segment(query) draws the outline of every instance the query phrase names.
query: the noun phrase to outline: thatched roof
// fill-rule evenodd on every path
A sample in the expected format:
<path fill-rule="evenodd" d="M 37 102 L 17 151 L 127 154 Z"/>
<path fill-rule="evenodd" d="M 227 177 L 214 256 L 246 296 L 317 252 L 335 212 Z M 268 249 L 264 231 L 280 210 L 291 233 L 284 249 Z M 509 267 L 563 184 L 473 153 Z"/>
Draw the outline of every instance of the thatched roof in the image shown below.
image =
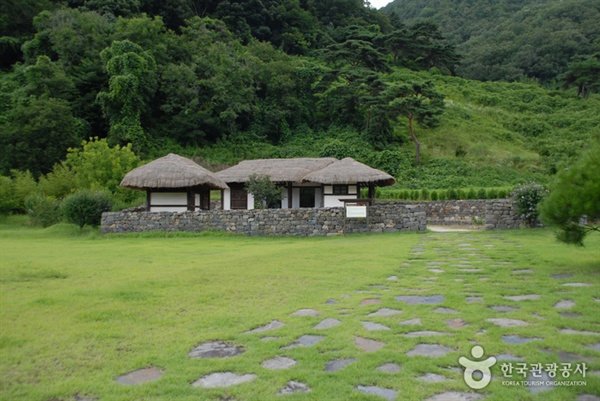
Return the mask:
<path fill-rule="evenodd" d="M 250 176 L 254 174 L 263 175 L 268 175 L 273 182 L 301 182 L 306 175 L 310 173 L 321 169 L 337 161 L 335 158 L 294 158 L 290 159 L 263 159 L 242 161 L 237 165 L 216 173 L 217 176 L 227 183 L 244 183 L 248 181 Z"/>
<path fill-rule="evenodd" d="M 126 174 L 120 185 L 124 187 L 136 189 L 167 188 L 185 188 L 204 185 L 214 189 L 223 189 L 228 188 L 227 184 L 220 179 L 213 173 L 197 164 L 191 160 L 172 153 L 139 167 Z"/>
<path fill-rule="evenodd" d="M 340 184 L 363 183 L 372 183 L 379 186 L 384 186 L 393 185 L 395 181 L 394 177 L 380 170 L 375 169 L 348 157 L 330 164 L 320 170 L 312 172 L 304 177 L 303 181 L 325 184 Z"/>

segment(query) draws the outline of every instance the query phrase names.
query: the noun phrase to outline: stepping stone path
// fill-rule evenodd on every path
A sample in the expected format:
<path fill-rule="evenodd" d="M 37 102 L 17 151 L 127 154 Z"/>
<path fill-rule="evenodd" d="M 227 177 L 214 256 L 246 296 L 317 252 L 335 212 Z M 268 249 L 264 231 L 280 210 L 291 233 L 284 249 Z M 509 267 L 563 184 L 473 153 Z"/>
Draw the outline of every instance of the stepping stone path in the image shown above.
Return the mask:
<path fill-rule="evenodd" d="M 481 325 L 481 321 L 504 328 L 525 327 L 531 324 L 524 320 L 491 315 L 490 310 L 500 314 L 522 310 L 515 302 L 539 301 L 544 298 L 538 294 L 502 295 L 501 291 L 519 292 L 518 287 L 512 290 L 505 287 L 503 274 L 511 274 L 513 279 L 536 280 L 529 289 L 545 281 L 563 287 L 591 287 L 592 283 L 551 281 L 573 278 L 571 273 L 539 276 L 536 268 L 521 269 L 511 262 L 487 258 L 488 249 L 505 247 L 501 242 L 497 245 L 482 242 L 478 234 L 465 237 L 460 234 L 447 233 L 423 236 L 408 258 L 397 263 L 387 275 L 372 283 L 356 289 L 344 289 L 352 294 L 334 294 L 321 305 L 325 310 L 305 308 L 292 311 L 288 317 L 270 316 L 271 321 L 259 327 L 247 327 L 245 333 L 259 336 L 232 337 L 237 343 L 215 340 L 201 343 L 189 352 L 191 358 L 230 358 L 241 354 L 256 341 L 288 341 L 263 345 L 273 352 L 254 363 L 258 373 L 241 373 L 236 366 L 248 366 L 248 358 L 257 357 L 255 352 L 231 359 L 231 365 L 223 365 L 227 360 L 214 365 L 219 371 L 207 373 L 190 385 L 203 388 L 224 388 L 236 385 L 256 386 L 252 381 L 271 370 L 282 379 L 278 387 L 270 390 L 272 396 L 314 391 L 305 383 L 295 380 L 312 377 L 306 374 L 304 361 L 291 356 L 318 354 L 324 359 L 319 369 L 333 375 L 340 370 L 371 369 L 364 372 L 367 379 L 359 385 L 346 383 L 349 399 L 360 398 L 395 400 L 404 398 L 398 392 L 404 385 L 388 375 L 403 372 L 403 367 L 394 361 L 394 355 L 404 352 L 407 357 L 418 357 L 406 373 L 423 384 L 417 386 L 423 400 L 430 401 L 471 401 L 483 399 L 489 394 L 495 396 L 504 390 L 492 385 L 482 392 L 450 390 L 455 388 L 467 389 L 462 379 L 463 369 L 457 362 L 459 351 L 464 352 L 464 343 L 460 348 L 439 344 L 440 340 L 455 346 L 463 335 L 469 335 L 468 325 Z M 600 349 L 600 331 L 577 320 L 558 320 L 573 324 L 576 329 L 556 327 L 557 335 L 586 337 L 573 337 L 589 356 L 570 353 L 562 350 L 538 349 L 549 354 L 549 360 L 563 363 L 596 362 Z M 511 334 L 502 336 L 502 341 L 517 354 L 495 354 L 496 361 L 533 362 L 518 356 L 520 345 L 544 339 Z M 151 367 L 123 375 L 115 380 L 123 384 L 135 384 L 158 379 L 164 372 Z M 575 300 L 557 299 L 552 309 L 563 318 L 582 316 L 569 310 L 575 307 Z M 474 326 L 469 342 L 486 347 L 491 331 Z M 544 327 L 552 322 L 552 314 L 539 311 L 542 316 L 527 310 L 526 316 L 538 317 L 532 321 Z M 415 255 L 432 254 L 432 250 L 438 252 L 443 261 L 429 261 Z M 595 395 L 571 393 L 580 401 L 600 401 Z M 314 346 L 325 340 L 325 346 L 293 352 L 287 356 L 283 350 Z M 435 362 L 448 355 L 456 366 L 438 366 Z M 383 307 L 393 299 L 406 305 L 397 309 Z M 230 399 L 230 393 L 212 393 L 214 399 Z M 572 298 L 574 289 L 563 288 L 563 298 Z M 553 390 L 542 386 L 530 386 L 530 392 Z M 467 314 L 474 317 L 470 323 L 454 315 Z M 292 329 L 298 330 L 295 342 L 287 337 Z M 288 324 L 279 337 L 270 335 L 272 331 L 280 329 Z M 504 235 L 488 236 L 490 241 L 501 241 Z M 600 377 L 600 370 L 589 370 L 587 375 Z M 404 279 L 418 279 L 418 285 L 408 285 Z M 398 326 L 410 326 L 407 332 L 395 332 Z M 484 300 L 510 304 L 488 306 Z M 445 294 L 451 294 L 453 303 L 446 304 Z M 328 377 L 347 381 L 344 374 Z M 347 340 L 347 330 L 353 330 L 353 340 Z M 373 359 L 361 354 L 374 352 Z M 375 338 L 359 337 L 358 332 Z M 545 379 L 528 377 L 531 382 Z M 428 373 L 415 373 L 415 362 L 419 371 Z M 531 329 L 519 333 L 536 333 Z M 368 361 L 381 361 L 376 366 Z M 445 374 L 434 373 L 441 368 Z M 497 301 L 500 296 L 507 301 Z M 591 298 L 600 303 L 600 298 Z"/>
<path fill-rule="evenodd" d="M 328 362 L 325 366 L 324 370 L 327 372 L 334 372 L 339 370 L 356 361 L 356 359 L 354 358 L 350 358 L 348 359 L 340 359 Z"/>
<path fill-rule="evenodd" d="M 124 385 L 134 385 L 141 384 L 154 381 L 160 379 L 163 375 L 162 371 L 154 367 L 150 367 L 148 368 L 140 369 L 126 374 L 118 377 L 114 380 L 117 382 Z"/>
<path fill-rule="evenodd" d="M 318 330 L 327 329 L 334 327 L 340 324 L 341 322 L 342 321 L 335 319 L 331 318 L 327 318 L 322 321 L 313 327 L 313 328 Z"/>
<path fill-rule="evenodd" d="M 265 361 L 260 365 L 263 367 L 270 370 L 279 370 L 288 369 L 296 365 L 297 361 L 291 358 L 283 357 L 279 356 Z"/>
<path fill-rule="evenodd" d="M 366 394 L 375 395 L 383 398 L 387 400 L 392 401 L 396 399 L 397 395 L 397 391 L 389 389 L 386 389 L 374 386 L 357 386 L 356 388 L 357 390 Z"/>
<path fill-rule="evenodd" d="M 230 372 L 225 372 L 221 373 L 215 373 L 208 375 L 204 376 L 192 383 L 192 387 L 215 388 L 224 387 L 228 387 L 252 381 L 257 378 L 257 375 L 251 374 L 238 375 L 234 373 Z"/>
<path fill-rule="evenodd" d="M 235 356 L 240 354 L 244 352 L 242 348 L 220 341 L 213 341 L 200 344 L 190 351 L 188 355 L 193 358 L 223 358 Z"/>
<path fill-rule="evenodd" d="M 395 363 L 387 363 L 378 367 L 377 370 L 382 372 L 389 373 L 397 373 L 401 371 L 402 367 L 399 365 Z"/>
<path fill-rule="evenodd" d="M 368 331 L 373 331 L 390 330 L 390 328 L 384 325 L 376 323 L 370 322 L 361 322 L 364 328 Z"/>
<path fill-rule="evenodd" d="M 281 349 L 291 349 L 301 347 L 309 347 L 314 345 L 326 338 L 324 336 L 310 335 L 304 335 L 300 337 L 295 341 L 295 342 L 284 347 Z"/>
<path fill-rule="evenodd" d="M 299 392 L 309 392 L 312 390 L 305 384 L 300 382 L 294 381 L 289 381 L 284 388 L 278 391 L 277 394 L 280 395 L 285 395 L 294 393 Z"/>
<path fill-rule="evenodd" d="M 456 349 L 445 346 L 437 344 L 417 344 L 414 348 L 406 353 L 407 356 L 416 356 L 439 357 L 444 356 L 449 353 L 457 350 Z"/>

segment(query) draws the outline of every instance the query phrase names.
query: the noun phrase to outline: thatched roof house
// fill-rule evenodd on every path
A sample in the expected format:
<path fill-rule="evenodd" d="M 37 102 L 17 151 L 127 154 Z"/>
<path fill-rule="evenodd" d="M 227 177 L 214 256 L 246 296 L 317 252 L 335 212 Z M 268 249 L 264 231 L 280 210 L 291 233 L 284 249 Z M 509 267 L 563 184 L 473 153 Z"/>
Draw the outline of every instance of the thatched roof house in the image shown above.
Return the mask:
<path fill-rule="evenodd" d="M 147 211 L 180 211 L 210 208 L 210 189 L 224 190 L 228 188 L 227 184 L 213 173 L 187 158 L 172 153 L 133 170 L 126 174 L 120 184 L 122 187 L 147 190 Z"/>
<path fill-rule="evenodd" d="M 369 197 L 374 199 L 374 186 L 394 185 L 395 181 L 391 175 L 358 162 L 350 157 L 340 160 L 333 158 L 295 158 L 291 159 L 266 159 L 242 161 L 237 165 L 215 174 L 229 185 L 229 189 L 223 191 L 223 208 L 228 209 L 251 209 L 255 206 L 252 194 L 247 193 L 244 185 L 253 174 L 269 176 L 271 181 L 281 186 L 284 198 L 281 204 L 281 208 L 314 207 L 326 207 L 343 206 L 343 200 L 359 198 L 361 186 L 369 187 Z"/>

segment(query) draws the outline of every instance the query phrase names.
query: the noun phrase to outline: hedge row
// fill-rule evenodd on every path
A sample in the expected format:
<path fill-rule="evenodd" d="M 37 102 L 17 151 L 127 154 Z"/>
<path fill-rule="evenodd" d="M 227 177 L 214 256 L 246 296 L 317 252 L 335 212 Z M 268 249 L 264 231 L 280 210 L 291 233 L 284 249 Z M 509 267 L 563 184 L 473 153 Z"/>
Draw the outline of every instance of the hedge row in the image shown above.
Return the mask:
<path fill-rule="evenodd" d="M 418 190 L 412 190 L 392 188 L 376 188 L 376 198 L 384 200 L 432 201 L 441 200 L 456 200 L 479 199 L 490 199 L 505 198 L 510 196 L 510 188 L 482 188 L 454 189 L 430 190 L 426 189 Z"/>

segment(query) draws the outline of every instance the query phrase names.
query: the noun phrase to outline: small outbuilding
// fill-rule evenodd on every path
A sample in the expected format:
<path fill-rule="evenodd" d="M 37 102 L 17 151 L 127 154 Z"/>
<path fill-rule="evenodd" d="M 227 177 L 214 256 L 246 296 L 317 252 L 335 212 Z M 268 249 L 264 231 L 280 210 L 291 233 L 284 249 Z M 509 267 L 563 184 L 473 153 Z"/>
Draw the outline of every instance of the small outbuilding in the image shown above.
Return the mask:
<path fill-rule="evenodd" d="M 187 158 L 172 153 L 133 170 L 126 174 L 120 184 L 123 187 L 147 191 L 147 198 L 146 207 L 148 211 L 155 212 L 161 211 L 178 212 L 210 209 L 210 190 L 228 190 L 227 184 L 213 173 Z"/>
<path fill-rule="evenodd" d="M 224 209 L 252 209 L 254 205 L 254 197 L 246 191 L 245 184 L 253 174 L 269 176 L 271 181 L 275 183 L 281 188 L 283 197 L 280 207 L 284 209 L 299 208 L 343 207 L 343 200 L 356 199 L 360 198 L 360 189 L 365 186 L 369 188 L 369 197 L 374 199 L 374 186 L 394 185 L 395 180 L 391 175 L 363 164 L 351 158 L 340 160 L 333 158 L 294 158 L 290 159 L 264 159 L 243 161 L 236 165 L 215 174 L 229 185 L 229 189 L 224 190 L 222 200 Z"/>

